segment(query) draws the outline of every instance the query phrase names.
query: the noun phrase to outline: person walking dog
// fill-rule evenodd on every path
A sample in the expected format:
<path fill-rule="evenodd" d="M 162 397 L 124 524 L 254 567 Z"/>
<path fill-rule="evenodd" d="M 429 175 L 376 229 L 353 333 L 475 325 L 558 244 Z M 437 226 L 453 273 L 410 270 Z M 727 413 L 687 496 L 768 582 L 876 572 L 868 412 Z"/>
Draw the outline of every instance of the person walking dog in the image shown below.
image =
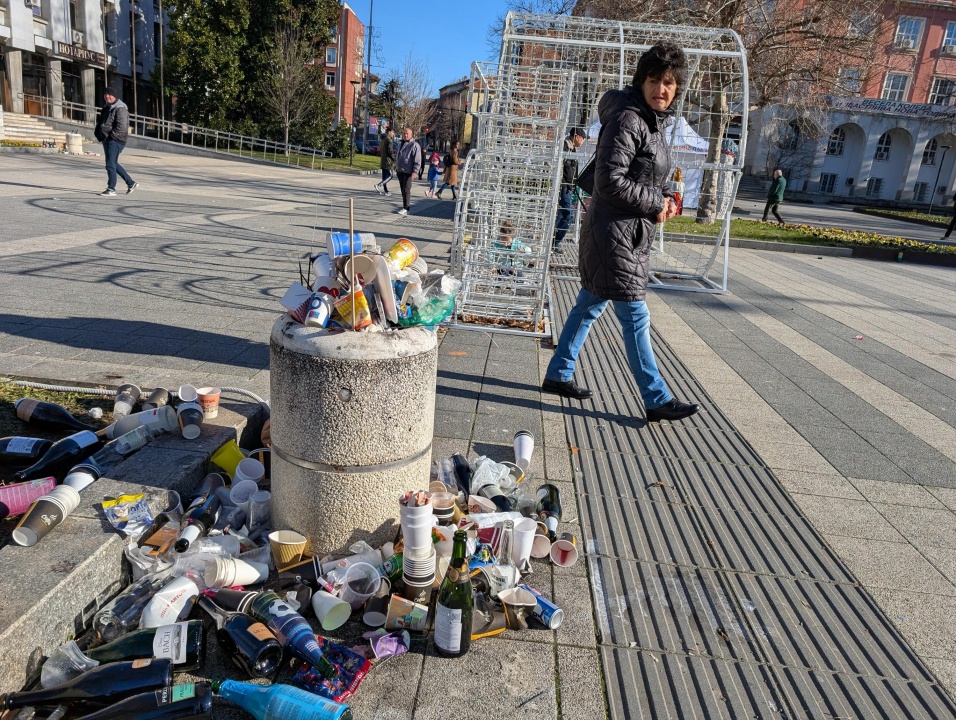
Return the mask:
<path fill-rule="evenodd" d="M 770 187 L 768 194 L 768 199 L 763 214 L 762 222 L 768 222 L 768 213 L 772 212 L 780 224 L 784 224 L 784 221 L 778 212 L 779 204 L 783 202 L 785 189 L 786 189 L 787 183 L 781 170 L 777 169 L 773 174 L 774 179 Z"/>
<path fill-rule="evenodd" d="M 95 138 L 103 144 L 108 181 L 106 190 L 99 195 L 104 196 L 116 196 L 117 174 L 127 185 L 127 195 L 140 187 L 118 162 L 119 156 L 124 149 L 128 140 L 129 124 L 129 114 L 127 105 L 117 98 L 117 92 L 108 86 L 103 93 L 105 103 L 100 111 L 94 133 Z"/>

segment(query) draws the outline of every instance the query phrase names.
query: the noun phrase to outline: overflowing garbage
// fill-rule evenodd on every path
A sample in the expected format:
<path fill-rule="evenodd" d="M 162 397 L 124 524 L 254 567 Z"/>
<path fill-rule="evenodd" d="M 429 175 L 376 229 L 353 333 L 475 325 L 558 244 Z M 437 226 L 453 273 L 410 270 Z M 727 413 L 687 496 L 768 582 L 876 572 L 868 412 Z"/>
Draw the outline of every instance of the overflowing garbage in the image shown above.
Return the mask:
<path fill-rule="evenodd" d="M 557 629 L 565 612 L 534 587 L 532 557 L 567 568 L 577 561 L 576 538 L 560 531 L 562 504 L 557 486 L 535 482 L 530 471 L 535 439 L 528 430 L 515 433 L 513 459 L 467 458 L 459 453 L 435 462 L 431 478 L 395 498 L 396 536 L 380 548 L 356 542 L 345 555 L 324 555 L 294 528 L 273 527 L 268 424 L 258 448 L 243 449 L 229 440 L 210 456 L 215 467 L 187 498 L 170 491 L 168 507 L 157 513 L 141 494 L 124 495 L 101 502 L 104 518 L 126 541 L 125 555 L 131 567 L 130 584 L 95 613 L 87 629 L 49 654 L 33 687 L 0 696 L 3 718 L 178 718 L 210 717 L 215 695 L 240 707 L 258 720 L 352 718 L 348 704 L 367 676 L 391 658 L 413 651 L 415 641 L 429 638 L 439 655 L 459 658 L 473 644 L 510 630 Z M 17 483 L 0 487 L 0 501 L 7 516 L 21 515 L 12 538 L 28 548 L 42 541 L 79 505 L 80 494 L 121 461 L 164 433 L 179 433 L 187 442 L 218 409 L 219 389 L 182 386 L 175 392 L 158 388 L 147 395 L 129 383 L 117 389 L 111 425 L 96 430 L 54 403 L 25 398 L 16 403 L 17 415 L 28 424 L 41 423 L 72 433 L 54 442 L 23 437 L 0 439 L 0 463 L 17 466 Z M 177 673 L 203 671 L 212 635 L 222 661 L 236 678 L 176 684 Z"/>

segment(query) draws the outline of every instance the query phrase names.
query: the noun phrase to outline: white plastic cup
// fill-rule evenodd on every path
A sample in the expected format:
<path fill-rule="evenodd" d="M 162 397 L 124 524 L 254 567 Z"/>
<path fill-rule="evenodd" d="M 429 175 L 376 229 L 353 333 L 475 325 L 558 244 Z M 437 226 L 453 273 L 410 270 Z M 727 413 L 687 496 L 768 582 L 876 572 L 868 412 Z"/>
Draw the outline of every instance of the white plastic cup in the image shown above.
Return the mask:
<path fill-rule="evenodd" d="M 434 520 L 432 515 L 428 515 L 426 520 L 410 521 L 402 520 L 402 530 L 404 541 L 404 556 L 428 553 L 432 547 L 432 529 L 434 526 Z"/>
<path fill-rule="evenodd" d="M 317 253 L 313 262 L 313 270 L 316 277 L 332 276 L 333 264 L 332 259 L 327 252 Z"/>
<path fill-rule="evenodd" d="M 258 484 L 265 476 L 265 469 L 263 464 L 257 460 L 252 458 L 243 458 L 237 465 L 233 475 L 233 483 L 238 483 L 246 481 L 251 481 Z"/>
<path fill-rule="evenodd" d="M 263 582 L 269 578 L 269 565 L 247 561 L 237 558 L 227 558 L 217 557 L 210 560 L 207 566 L 207 571 L 204 575 L 203 579 L 207 587 L 214 588 L 232 587 L 239 585 L 253 585 Z"/>
<path fill-rule="evenodd" d="M 341 592 L 341 597 L 354 611 L 364 605 L 368 598 L 375 594 L 381 584 L 381 577 L 376 568 L 367 563 L 358 563 L 349 567 L 346 572 L 345 579 Z"/>
<path fill-rule="evenodd" d="M 249 496 L 247 514 L 247 526 L 251 532 L 268 525 L 271 518 L 271 493 L 268 491 L 256 491 Z"/>
<path fill-rule="evenodd" d="M 333 631 L 346 623 L 351 615 L 352 609 L 349 603 L 338 597 L 323 590 L 318 590 L 312 595 L 311 605 L 324 631 Z"/>
<path fill-rule="evenodd" d="M 521 568 L 530 559 L 537 528 L 537 524 L 535 520 L 529 518 L 525 518 L 514 523 L 514 542 L 512 548 L 512 560 L 515 566 Z"/>
<path fill-rule="evenodd" d="M 515 433 L 513 441 L 515 460 L 515 464 L 520 468 L 523 473 L 527 473 L 530 467 L 533 452 L 535 443 L 533 435 L 528 430 L 520 430 Z"/>
<path fill-rule="evenodd" d="M 243 480 L 236 482 L 234 481 L 230 490 L 229 498 L 233 505 L 241 509 L 249 516 L 249 503 L 251 496 L 259 491 L 257 483 L 252 480 Z"/>

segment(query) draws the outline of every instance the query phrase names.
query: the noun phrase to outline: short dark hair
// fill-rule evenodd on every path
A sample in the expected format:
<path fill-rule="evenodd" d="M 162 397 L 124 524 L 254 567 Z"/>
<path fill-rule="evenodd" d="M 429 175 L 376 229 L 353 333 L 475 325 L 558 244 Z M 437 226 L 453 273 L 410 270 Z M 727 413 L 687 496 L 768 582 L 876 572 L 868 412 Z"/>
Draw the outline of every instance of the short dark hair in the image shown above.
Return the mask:
<path fill-rule="evenodd" d="M 584 130 L 578 127 L 572 127 L 569 133 L 569 137 L 572 138 L 576 136 L 587 139 L 586 132 L 585 134 Z"/>
<path fill-rule="evenodd" d="M 686 55 L 679 46 L 671 42 L 661 41 L 650 48 L 640 57 L 633 77 L 632 84 L 634 88 L 640 90 L 644 82 L 649 78 L 662 78 L 668 71 L 672 72 L 677 82 L 678 90 L 686 86 L 688 71 L 688 65 Z"/>

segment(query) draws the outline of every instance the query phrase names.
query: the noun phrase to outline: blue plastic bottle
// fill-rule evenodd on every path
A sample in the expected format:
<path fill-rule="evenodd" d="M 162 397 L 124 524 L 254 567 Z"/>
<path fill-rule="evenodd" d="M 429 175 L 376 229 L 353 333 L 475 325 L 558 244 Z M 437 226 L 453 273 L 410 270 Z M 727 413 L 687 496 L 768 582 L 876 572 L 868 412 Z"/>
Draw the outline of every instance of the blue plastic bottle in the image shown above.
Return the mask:
<path fill-rule="evenodd" d="M 283 684 L 264 686 L 230 680 L 212 681 L 212 689 L 218 695 L 239 706 L 258 720 L 352 720 L 353 716 L 349 707 L 298 688 Z"/>

